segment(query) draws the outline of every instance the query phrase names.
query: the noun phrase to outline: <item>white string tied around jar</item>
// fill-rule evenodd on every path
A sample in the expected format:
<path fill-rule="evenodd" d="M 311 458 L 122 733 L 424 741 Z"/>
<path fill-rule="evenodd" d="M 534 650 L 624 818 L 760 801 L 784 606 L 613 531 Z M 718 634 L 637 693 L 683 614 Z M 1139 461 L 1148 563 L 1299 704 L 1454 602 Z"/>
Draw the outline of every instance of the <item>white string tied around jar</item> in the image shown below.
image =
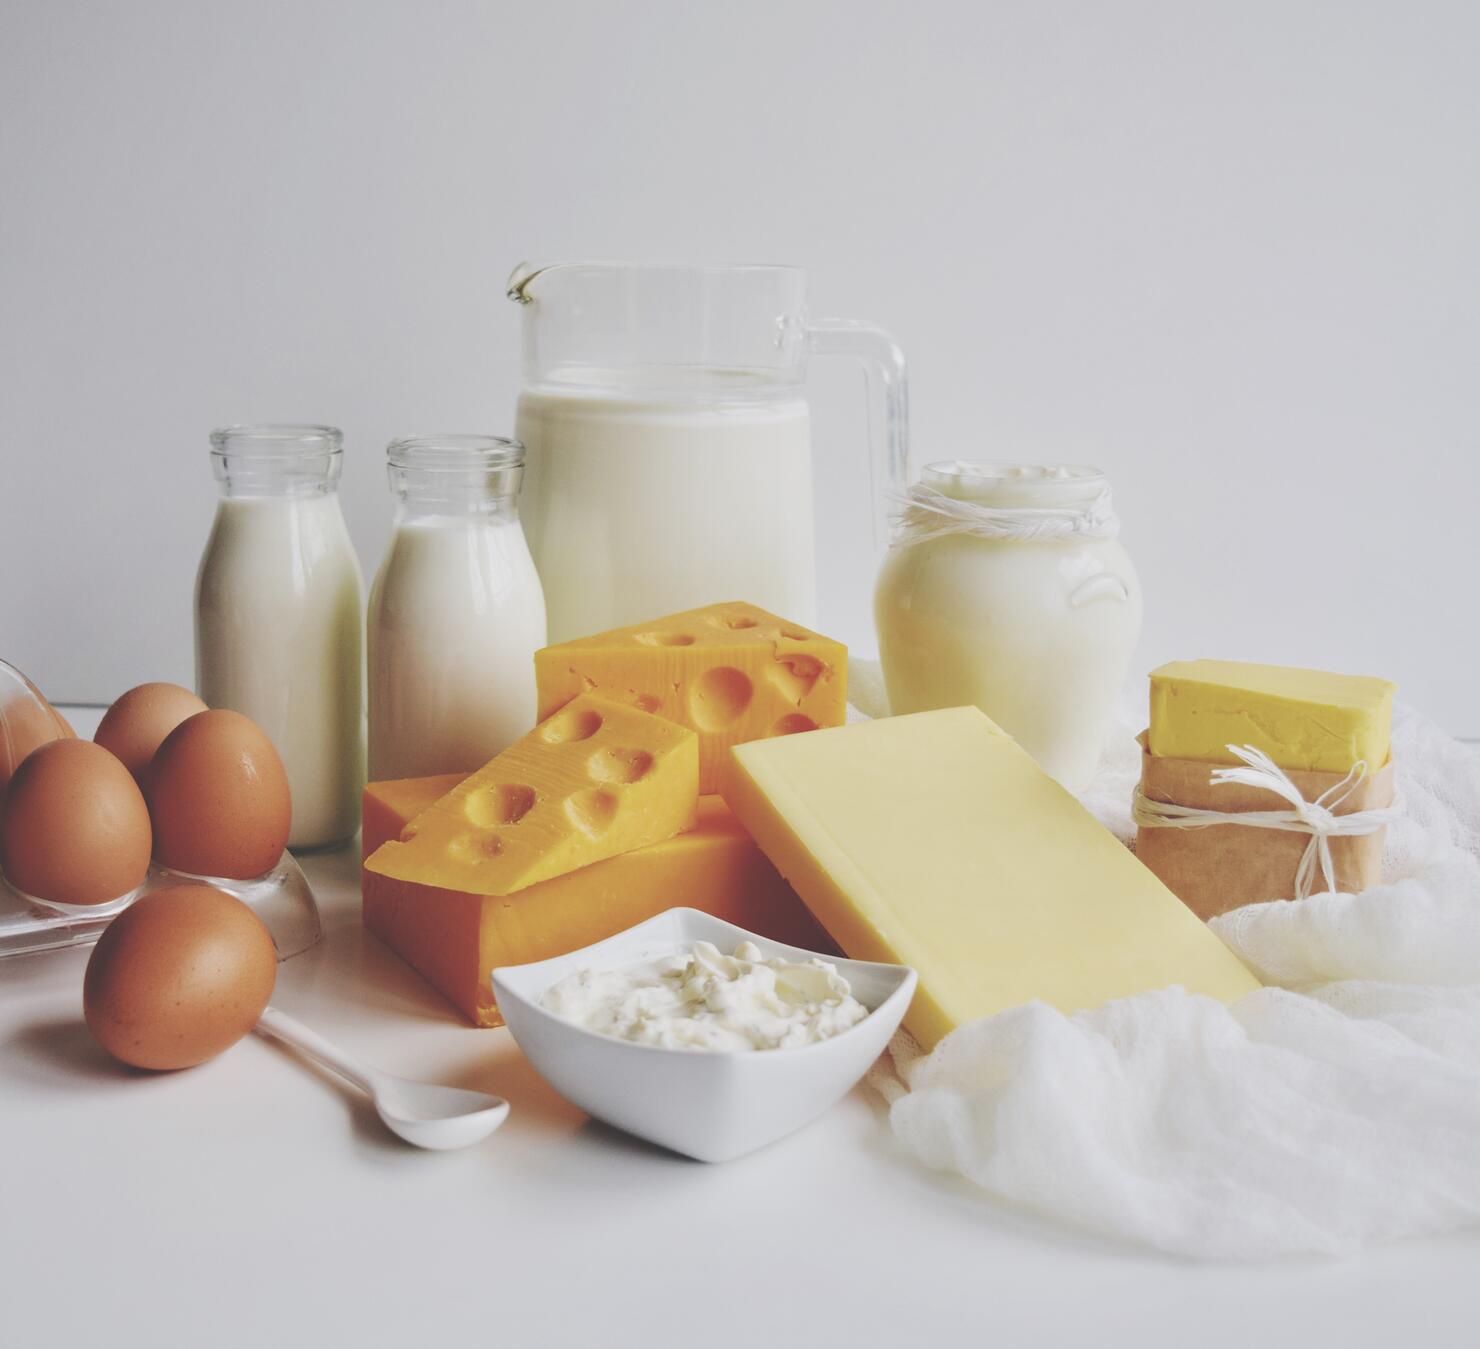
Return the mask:
<path fill-rule="evenodd" d="M 1345 777 L 1312 801 L 1307 801 L 1290 778 L 1268 755 L 1253 746 L 1229 745 L 1225 748 L 1247 766 L 1215 769 L 1210 776 L 1213 784 L 1233 783 L 1269 791 L 1289 802 L 1291 810 L 1228 812 L 1191 807 L 1150 799 L 1138 788 L 1133 799 L 1132 818 L 1139 827 L 1189 829 L 1221 825 L 1247 826 L 1310 834 L 1310 838 L 1296 873 L 1294 899 L 1306 899 L 1313 893 L 1318 870 L 1328 893 L 1336 890 L 1330 839 L 1371 834 L 1398 817 L 1398 806 L 1357 811 L 1342 815 L 1334 813 L 1367 776 L 1367 762 L 1359 760 Z"/>
<path fill-rule="evenodd" d="M 1068 506 L 991 506 L 950 496 L 918 482 L 904 492 L 891 492 L 887 496 L 896 513 L 892 518 L 896 543 L 914 543 L 949 535 L 961 534 L 1012 541 L 1056 541 L 1075 537 L 1108 539 L 1116 537 L 1120 528 L 1108 485 L 1102 487 L 1090 502 Z"/>

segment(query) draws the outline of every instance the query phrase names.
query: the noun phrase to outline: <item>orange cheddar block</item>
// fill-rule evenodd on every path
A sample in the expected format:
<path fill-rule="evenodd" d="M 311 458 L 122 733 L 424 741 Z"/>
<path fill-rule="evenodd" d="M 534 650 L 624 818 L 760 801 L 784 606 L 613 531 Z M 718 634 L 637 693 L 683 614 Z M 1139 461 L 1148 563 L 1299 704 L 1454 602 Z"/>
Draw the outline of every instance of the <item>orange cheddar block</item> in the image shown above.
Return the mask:
<path fill-rule="evenodd" d="M 844 723 L 846 711 L 847 647 L 749 604 L 732 602 L 712 605 L 650 622 L 548 647 L 536 652 L 539 715 L 543 718 L 586 691 L 663 716 L 696 731 L 699 736 L 701 793 L 720 790 L 731 745 Z"/>
<path fill-rule="evenodd" d="M 502 1025 L 488 977 L 495 966 L 547 959 L 612 935 L 673 906 L 692 906 L 782 942 L 828 953 L 837 948 L 717 795 L 699 801 L 697 826 L 691 831 L 504 896 L 490 896 L 395 879 L 366 870 L 362 878 L 363 917 L 367 928 L 428 980 L 470 1021 L 479 1026 Z M 443 796 L 458 781 L 456 776 L 369 783 L 363 797 L 363 848 L 370 854 Z"/>
<path fill-rule="evenodd" d="M 632 707 L 587 695 L 576 699 L 415 816 L 396 838 L 383 843 L 364 863 L 369 871 L 397 879 L 471 893 L 505 895 L 613 856 L 663 840 L 695 825 L 698 796 L 698 743 L 694 732 Z"/>

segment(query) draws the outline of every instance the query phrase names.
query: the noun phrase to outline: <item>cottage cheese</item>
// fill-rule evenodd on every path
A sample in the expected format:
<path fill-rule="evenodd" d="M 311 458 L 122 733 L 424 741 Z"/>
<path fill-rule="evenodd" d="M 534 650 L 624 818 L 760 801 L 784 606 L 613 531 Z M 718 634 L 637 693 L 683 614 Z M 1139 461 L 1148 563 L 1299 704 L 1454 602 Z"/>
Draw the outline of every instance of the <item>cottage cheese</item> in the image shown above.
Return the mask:
<path fill-rule="evenodd" d="M 729 957 L 711 943 L 700 941 L 688 952 L 611 970 L 580 970 L 553 985 L 540 1000 L 544 1008 L 586 1029 L 637 1044 L 667 1048 L 713 1051 L 738 1051 L 806 1046 L 831 1038 L 866 1018 L 868 1010 L 852 996 L 849 984 L 830 963 L 815 958 L 801 963 L 779 959 L 766 960 L 757 945 L 743 941 Z"/>

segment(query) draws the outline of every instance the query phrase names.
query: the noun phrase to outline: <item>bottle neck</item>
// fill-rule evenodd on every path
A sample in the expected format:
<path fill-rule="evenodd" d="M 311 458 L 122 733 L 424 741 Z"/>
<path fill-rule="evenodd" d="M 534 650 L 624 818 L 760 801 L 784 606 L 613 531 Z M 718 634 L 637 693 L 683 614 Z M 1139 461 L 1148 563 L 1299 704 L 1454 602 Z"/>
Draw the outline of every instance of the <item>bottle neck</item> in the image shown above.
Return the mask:
<path fill-rule="evenodd" d="M 473 521 L 510 522 L 519 520 L 518 498 L 522 469 L 498 475 L 502 481 L 456 484 L 441 480 L 443 476 L 412 473 L 392 467 L 388 473 L 392 493 L 395 499 L 395 521 L 400 524 L 444 518 L 455 518 Z"/>
<path fill-rule="evenodd" d="M 392 442 L 387 451 L 389 485 L 396 502 L 397 524 L 447 518 L 475 521 L 505 522 L 518 520 L 518 498 L 523 476 L 524 451 L 519 442 L 490 436 L 423 436 Z"/>
<path fill-rule="evenodd" d="M 335 427 L 271 425 L 230 427 L 211 433 L 211 464 L 225 498 L 312 498 L 335 494 L 342 466 L 342 435 Z"/>

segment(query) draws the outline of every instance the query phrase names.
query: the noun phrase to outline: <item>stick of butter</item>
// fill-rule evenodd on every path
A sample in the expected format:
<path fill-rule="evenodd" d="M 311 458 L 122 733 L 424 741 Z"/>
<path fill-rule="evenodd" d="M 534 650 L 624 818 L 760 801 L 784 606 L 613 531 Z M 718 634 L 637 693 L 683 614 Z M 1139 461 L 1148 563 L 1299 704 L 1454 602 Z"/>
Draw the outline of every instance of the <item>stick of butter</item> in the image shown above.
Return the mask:
<path fill-rule="evenodd" d="M 1396 686 L 1387 680 L 1241 662 L 1194 660 L 1167 663 L 1152 672 L 1149 747 L 1152 756 L 1232 764 L 1241 762 L 1228 752 L 1227 745 L 1253 745 L 1286 769 L 1345 774 L 1360 760 L 1374 773 L 1384 766 L 1389 756 L 1391 715 Z"/>
<path fill-rule="evenodd" d="M 736 815 L 849 957 L 907 964 L 918 970 L 919 987 L 905 1024 L 927 1049 L 960 1024 L 1036 999 L 1072 1013 L 1110 999 L 1176 984 L 1229 1002 L 1259 987 L 1254 977 L 1188 908 L 982 712 L 970 707 L 920 713 L 737 746 L 724 793 Z"/>

